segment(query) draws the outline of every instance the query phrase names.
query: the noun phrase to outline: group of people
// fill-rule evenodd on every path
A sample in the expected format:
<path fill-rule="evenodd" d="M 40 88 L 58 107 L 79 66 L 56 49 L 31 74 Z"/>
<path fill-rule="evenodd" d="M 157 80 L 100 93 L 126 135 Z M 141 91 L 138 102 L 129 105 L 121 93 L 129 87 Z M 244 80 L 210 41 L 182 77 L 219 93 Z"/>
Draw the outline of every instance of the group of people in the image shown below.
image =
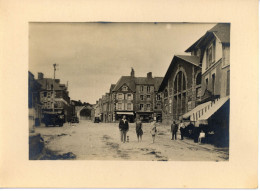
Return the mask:
<path fill-rule="evenodd" d="M 202 134 L 200 128 L 197 127 L 197 128 L 190 122 L 186 127 L 182 119 L 178 124 L 177 122 L 173 120 L 171 126 L 171 130 L 172 136 L 171 140 L 177 140 L 177 134 L 178 130 L 180 130 L 181 140 L 185 139 L 184 138 L 185 130 L 186 129 L 194 131 L 192 132 L 194 140 L 194 142 L 201 142 L 201 138 L 203 138 L 203 132 Z M 127 140 L 127 133 L 129 129 L 129 125 L 125 115 L 122 118 L 119 123 L 119 128 L 121 136 L 121 142 L 125 143 Z M 138 143 L 142 141 L 143 130 L 142 129 L 142 122 L 140 118 L 139 117 L 136 121 L 136 131 Z M 155 118 L 152 122 L 151 120 L 151 126 L 150 133 L 152 136 L 152 143 L 154 143 L 157 132 L 156 126 L 157 126 Z M 205 137 L 205 132 L 204 135 Z"/>
<path fill-rule="evenodd" d="M 185 126 L 182 120 L 181 121 L 178 125 L 173 119 L 173 121 L 171 125 L 172 139 L 170 140 L 175 140 L 173 139 L 177 140 L 177 134 L 178 130 L 180 130 L 181 136 L 181 140 L 185 139 L 184 138 L 184 130 Z"/>
<path fill-rule="evenodd" d="M 127 136 L 126 136 L 129 129 L 129 125 L 125 115 L 124 115 L 122 119 L 121 119 L 119 123 L 119 127 L 121 138 L 121 142 L 125 143 L 127 140 L 126 141 Z M 142 140 L 143 131 L 142 128 L 142 122 L 140 118 L 139 117 L 136 121 L 136 131 L 138 142 L 141 142 Z M 152 136 L 152 141 L 154 144 L 157 131 L 156 126 L 156 120 L 154 119 L 151 123 L 151 128 L 150 132 Z"/>
<path fill-rule="evenodd" d="M 188 134 L 191 135 L 194 140 L 195 143 L 201 143 L 201 139 L 204 138 L 205 138 L 205 133 L 201 131 L 201 129 L 200 127 L 196 127 L 192 124 L 191 120 L 187 126 L 185 126 L 183 121 L 182 119 L 178 125 L 174 120 L 172 123 L 171 128 L 172 136 L 172 140 L 177 140 L 177 135 L 178 129 L 180 130 L 181 138 L 182 141 L 184 139 L 185 129 L 187 130 L 185 131 L 189 131 Z"/>

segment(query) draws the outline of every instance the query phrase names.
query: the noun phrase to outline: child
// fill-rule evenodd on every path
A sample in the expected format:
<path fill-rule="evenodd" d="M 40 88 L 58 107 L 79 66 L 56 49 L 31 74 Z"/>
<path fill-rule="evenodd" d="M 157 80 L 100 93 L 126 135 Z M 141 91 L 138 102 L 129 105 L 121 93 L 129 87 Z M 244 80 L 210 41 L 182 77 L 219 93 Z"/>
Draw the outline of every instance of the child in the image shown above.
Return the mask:
<path fill-rule="evenodd" d="M 157 132 L 156 125 L 156 121 L 153 121 L 151 124 L 151 131 L 150 132 L 152 136 L 153 144 L 155 141 L 155 137 Z"/>

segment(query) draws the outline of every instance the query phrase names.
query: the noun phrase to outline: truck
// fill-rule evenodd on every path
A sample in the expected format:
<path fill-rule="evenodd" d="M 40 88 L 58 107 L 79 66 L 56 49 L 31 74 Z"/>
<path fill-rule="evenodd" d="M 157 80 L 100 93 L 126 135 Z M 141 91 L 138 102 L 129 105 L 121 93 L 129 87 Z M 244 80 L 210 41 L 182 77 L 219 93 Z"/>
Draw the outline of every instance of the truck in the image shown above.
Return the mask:
<path fill-rule="evenodd" d="M 46 127 L 51 126 L 49 125 L 55 126 L 59 125 L 58 126 L 62 127 L 65 122 L 65 116 L 63 112 L 51 111 L 49 112 L 45 112 L 43 113 L 44 117 L 43 118 L 43 122 L 44 122 Z"/>

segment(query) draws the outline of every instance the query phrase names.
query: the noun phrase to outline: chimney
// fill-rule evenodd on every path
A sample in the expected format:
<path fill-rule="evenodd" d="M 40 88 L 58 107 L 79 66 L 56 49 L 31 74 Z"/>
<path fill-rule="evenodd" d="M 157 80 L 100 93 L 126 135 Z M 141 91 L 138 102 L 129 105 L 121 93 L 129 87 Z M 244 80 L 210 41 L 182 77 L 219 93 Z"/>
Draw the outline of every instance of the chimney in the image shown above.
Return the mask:
<path fill-rule="evenodd" d="M 44 78 L 44 74 L 40 72 L 38 72 L 38 79 L 40 80 Z"/>
<path fill-rule="evenodd" d="M 60 83 L 60 79 L 55 79 L 56 84 L 57 83 Z"/>
<path fill-rule="evenodd" d="M 133 68 L 131 68 L 131 77 L 135 77 L 135 73 Z"/>
<path fill-rule="evenodd" d="M 147 78 L 151 79 L 152 77 L 152 72 L 148 72 L 147 74 Z"/>

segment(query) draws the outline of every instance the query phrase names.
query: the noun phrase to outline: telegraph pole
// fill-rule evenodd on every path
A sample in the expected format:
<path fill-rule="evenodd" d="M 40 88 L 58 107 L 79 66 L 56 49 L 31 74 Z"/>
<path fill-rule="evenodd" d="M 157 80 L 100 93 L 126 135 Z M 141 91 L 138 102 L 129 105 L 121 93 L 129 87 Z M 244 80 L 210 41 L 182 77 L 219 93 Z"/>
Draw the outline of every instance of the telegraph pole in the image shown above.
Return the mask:
<path fill-rule="evenodd" d="M 53 99 L 53 105 L 52 110 L 54 113 L 54 107 L 55 103 L 54 105 L 55 101 L 55 92 L 54 88 L 55 80 L 55 73 L 57 64 L 55 62 L 53 65 L 54 69 L 54 73 L 53 86 L 53 97 L 52 95 Z"/>

